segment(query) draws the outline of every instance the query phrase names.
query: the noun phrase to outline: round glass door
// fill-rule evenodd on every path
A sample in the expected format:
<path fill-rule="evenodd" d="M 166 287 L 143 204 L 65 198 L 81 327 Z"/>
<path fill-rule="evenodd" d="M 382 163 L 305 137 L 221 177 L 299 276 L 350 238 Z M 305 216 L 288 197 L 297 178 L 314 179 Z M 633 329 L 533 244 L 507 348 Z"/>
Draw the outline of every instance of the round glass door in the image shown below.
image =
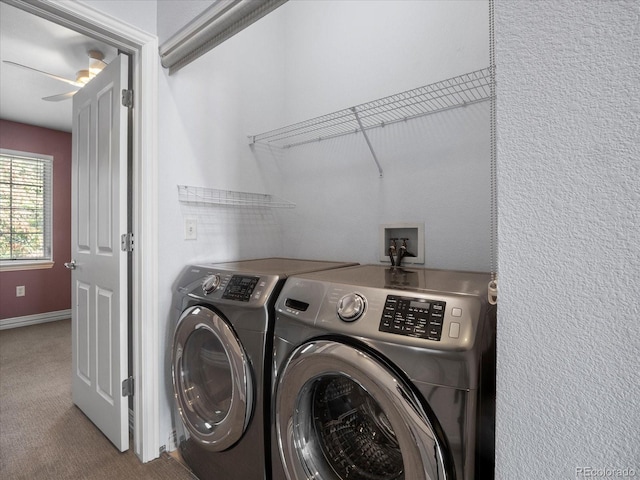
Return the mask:
<path fill-rule="evenodd" d="M 174 389 L 178 410 L 183 422 L 192 436 L 204 447 L 213 451 L 222 451 L 237 442 L 243 434 L 251 414 L 252 392 L 249 365 L 245 352 L 232 329 L 224 320 L 210 310 L 203 307 L 191 307 L 184 312 L 179 321 L 174 336 L 172 371 Z"/>
<path fill-rule="evenodd" d="M 311 428 L 319 447 L 316 453 L 322 455 L 337 477 L 342 479 L 393 480 L 404 478 L 404 467 L 397 437 L 388 419 L 375 399 L 356 382 L 343 375 L 327 375 L 313 382 L 306 390 L 307 398 L 300 399 L 299 405 L 307 405 L 314 420 Z M 296 415 L 298 422 L 308 413 L 299 410 Z M 303 429 L 296 432 L 299 438 Z"/>
<path fill-rule="evenodd" d="M 232 374 L 229 360 L 223 346 L 218 337 L 207 328 L 199 328 L 190 335 L 185 343 L 182 360 L 180 380 L 181 388 L 186 402 L 195 413 L 193 425 L 201 434 L 210 434 L 216 424 L 220 423 L 227 415 L 231 406 L 232 392 Z"/>
<path fill-rule="evenodd" d="M 276 425 L 281 455 L 289 480 L 443 480 L 449 477 L 442 443 L 436 434 L 421 403 L 414 393 L 383 364 L 365 352 L 340 343 L 322 340 L 306 344 L 297 349 L 286 363 L 279 381 L 276 399 Z"/>

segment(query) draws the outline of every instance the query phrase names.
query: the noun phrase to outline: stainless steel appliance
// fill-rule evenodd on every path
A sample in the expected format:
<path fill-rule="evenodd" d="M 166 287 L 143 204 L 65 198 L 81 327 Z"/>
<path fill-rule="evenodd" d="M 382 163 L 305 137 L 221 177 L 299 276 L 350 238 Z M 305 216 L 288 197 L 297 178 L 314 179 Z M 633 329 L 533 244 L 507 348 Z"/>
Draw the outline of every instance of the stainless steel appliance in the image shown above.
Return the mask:
<path fill-rule="evenodd" d="M 487 303 L 488 274 L 365 265 L 331 271 L 295 276 L 288 279 L 276 304 L 276 321 L 274 329 L 274 367 L 272 425 L 273 480 L 400 480 L 493 479 L 495 398 L 495 307 Z"/>
<path fill-rule="evenodd" d="M 272 346 L 273 306 L 285 280 L 289 275 L 353 265 L 347 263 L 279 258 L 270 258 L 225 263 L 187 266 L 177 280 L 173 301 L 177 322 L 174 330 L 171 367 L 175 398 L 177 440 L 182 457 L 199 479 L 232 480 L 262 480 L 270 475 L 269 440 L 269 427 L 270 396 L 263 393 L 270 391 L 270 363 L 265 361 L 265 354 L 271 355 Z"/>

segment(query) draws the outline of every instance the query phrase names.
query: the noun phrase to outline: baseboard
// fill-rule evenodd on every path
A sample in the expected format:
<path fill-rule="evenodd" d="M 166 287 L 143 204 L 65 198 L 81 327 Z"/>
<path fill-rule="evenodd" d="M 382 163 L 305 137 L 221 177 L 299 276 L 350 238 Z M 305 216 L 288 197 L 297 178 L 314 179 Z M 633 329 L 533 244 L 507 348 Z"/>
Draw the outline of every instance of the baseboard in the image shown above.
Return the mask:
<path fill-rule="evenodd" d="M 38 314 L 9 318 L 0 320 L 0 330 L 2 330 L 20 327 L 37 324 L 50 322 L 69 319 L 71 318 L 71 309 L 63 310 Z"/>

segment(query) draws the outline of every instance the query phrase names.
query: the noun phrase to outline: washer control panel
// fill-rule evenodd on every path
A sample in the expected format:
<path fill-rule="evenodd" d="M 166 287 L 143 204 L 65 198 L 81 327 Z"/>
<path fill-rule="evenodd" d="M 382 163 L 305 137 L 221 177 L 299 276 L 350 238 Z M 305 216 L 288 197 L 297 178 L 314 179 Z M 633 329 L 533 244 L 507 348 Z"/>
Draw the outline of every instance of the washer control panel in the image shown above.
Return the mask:
<path fill-rule="evenodd" d="M 381 320 L 379 326 L 379 331 L 421 338 L 440 342 L 441 338 L 446 302 L 426 299 L 392 295 L 388 295 L 386 299 Z"/>
<path fill-rule="evenodd" d="M 259 281 L 259 277 L 249 276 L 233 275 L 226 286 L 221 298 L 225 299 L 245 302 L 249 302 L 252 294 Z"/>

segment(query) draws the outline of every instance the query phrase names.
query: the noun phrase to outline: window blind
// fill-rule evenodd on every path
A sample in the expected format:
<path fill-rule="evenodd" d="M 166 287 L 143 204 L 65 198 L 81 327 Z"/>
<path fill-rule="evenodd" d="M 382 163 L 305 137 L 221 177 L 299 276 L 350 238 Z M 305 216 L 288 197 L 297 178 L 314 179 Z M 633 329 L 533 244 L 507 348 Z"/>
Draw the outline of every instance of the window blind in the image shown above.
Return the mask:
<path fill-rule="evenodd" d="M 24 154 L 1 150 L 0 155 L 0 260 L 52 260 L 52 169 L 53 157 L 48 156 Z"/>

